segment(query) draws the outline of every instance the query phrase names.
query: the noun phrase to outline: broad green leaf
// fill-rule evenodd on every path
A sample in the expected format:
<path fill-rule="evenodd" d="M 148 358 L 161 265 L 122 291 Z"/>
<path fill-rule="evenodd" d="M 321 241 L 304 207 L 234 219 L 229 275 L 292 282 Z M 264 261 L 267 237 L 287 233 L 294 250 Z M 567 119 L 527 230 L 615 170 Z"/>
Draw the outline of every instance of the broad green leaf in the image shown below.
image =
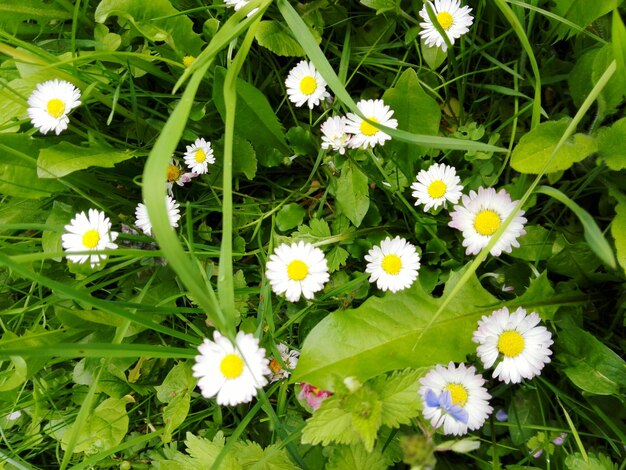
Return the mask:
<path fill-rule="evenodd" d="M 257 155 L 251 143 L 240 137 L 234 135 L 233 144 L 233 155 L 234 155 L 232 172 L 234 176 L 243 175 L 249 180 L 253 180 L 256 175 L 257 169 Z M 224 139 L 216 140 L 215 151 L 215 156 L 217 161 L 216 165 L 221 169 L 223 168 Z M 216 181 L 221 181 L 222 173 L 216 173 Z"/>
<path fill-rule="evenodd" d="M 7 30 L 8 32 L 15 33 L 22 22 L 37 22 L 43 25 L 55 20 L 66 20 L 72 18 L 72 12 L 59 7 L 57 3 L 46 3 L 39 0 L 3 0 L 0 4 L 0 28 Z"/>
<path fill-rule="evenodd" d="M 511 167 L 521 173 L 529 174 L 550 173 L 568 169 L 575 163 L 580 161 L 597 150 L 596 144 L 593 138 L 583 134 L 576 134 L 566 142 L 557 153 L 553 156 L 554 149 L 568 127 L 569 119 L 564 118 L 555 122 L 545 122 L 540 124 L 534 129 L 523 136 L 513 151 L 511 159 Z"/>
<path fill-rule="evenodd" d="M 172 368 L 163 381 L 161 385 L 155 387 L 158 400 L 164 403 L 168 403 L 173 400 L 178 396 L 187 394 L 188 393 L 195 388 L 197 380 L 192 376 L 191 363 L 187 362 L 180 362 Z"/>
<path fill-rule="evenodd" d="M 616 214 L 611 225 L 611 233 L 615 243 L 617 258 L 618 262 L 626 274 L 626 200 L 625 200 L 618 203 L 615 208 Z"/>
<path fill-rule="evenodd" d="M 46 197 L 63 190 L 65 186 L 55 180 L 39 179 L 37 169 L 37 156 L 42 148 L 51 143 L 43 139 L 32 139 L 24 134 L 0 134 L 0 193 L 6 195 L 32 199 Z"/>
<path fill-rule="evenodd" d="M 424 60 L 430 69 L 435 70 L 446 60 L 447 56 L 447 52 L 444 52 L 442 48 L 434 46 L 429 46 L 422 38 L 420 41 L 420 47 Z"/>
<path fill-rule="evenodd" d="M 592 453 L 584 456 L 579 452 L 570 454 L 565 458 L 565 465 L 568 470 L 614 470 L 619 467 L 613 463 L 609 457 L 601 453 L 596 454 Z"/>
<path fill-rule="evenodd" d="M 511 312 L 518 307 L 522 307 L 529 312 L 533 311 L 538 313 L 543 320 L 552 320 L 559 306 L 558 299 L 554 299 L 555 291 L 547 276 L 547 271 L 543 271 L 538 277 L 532 279 L 528 287 L 524 293 L 511 302 L 506 303 Z"/>
<path fill-rule="evenodd" d="M 537 402 L 537 394 L 532 390 L 519 388 L 516 392 L 507 409 L 508 421 L 510 424 L 509 431 L 511 440 L 515 446 L 522 446 L 532 437 L 535 432 L 532 426 L 541 424 L 544 420 L 540 411 L 541 409 Z"/>
<path fill-rule="evenodd" d="M 419 282 L 402 292 L 369 299 L 358 308 L 338 311 L 327 316 L 312 330 L 304 341 L 298 365 L 292 376 L 293 381 L 311 383 L 325 389 L 333 389 L 334 377 L 353 376 L 362 381 L 385 372 L 398 369 L 426 367 L 451 361 L 462 362 L 468 354 L 474 351 L 476 346 L 471 340 L 471 334 L 482 315 L 490 313 L 498 304 L 497 300 L 483 288 L 473 275 L 449 303 L 434 323 L 429 323 L 442 302 L 442 298 L 433 298 L 424 291 Z M 453 273 L 446 285 L 443 298 L 447 295 L 460 278 L 460 273 Z"/>
<path fill-rule="evenodd" d="M 377 448 L 370 452 L 367 451 L 362 444 L 355 444 L 348 446 L 337 446 L 332 449 L 328 463 L 325 467 L 326 470 L 384 470 L 389 468 L 386 460 L 382 453 Z"/>
<path fill-rule="evenodd" d="M 73 450 L 74 453 L 84 452 L 87 454 L 94 454 L 108 450 L 118 445 L 127 433 L 129 420 L 126 410 L 126 399 L 108 398 L 95 408 L 95 409 L 88 417 L 84 425 L 80 430 L 77 443 Z M 64 434 L 61 441 L 62 447 L 65 451 L 68 439 L 73 434 L 69 428 Z"/>
<path fill-rule="evenodd" d="M 338 271 L 340 267 L 345 266 L 346 261 L 349 255 L 349 253 L 343 248 L 339 246 L 335 246 L 326 256 L 329 272 L 333 272 Z"/>
<path fill-rule="evenodd" d="M 626 117 L 614 122 L 611 127 L 602 127 L 598 133 L 597 139 L 598 147 L 598 160 L 605 163 L 611 170 L 618 171 L 626 168 L 626 152 L 624 148 L 624 142 L 626 142 Z"/>
<path fill-rule="evenodd" d="M 391 11 L 396 9 L 396 0 L 360 0 L 360 3 L 366 6 L 375 10 L 377 15 L 383 13 L 387 11 Z"/>
<path fill-rule="evenodd" d="M 369 208 L 369 195 L 368 178 L 351 160 L 347 160 L 341 168 L 341 173 L 336 182 L 335 195 L 337 206 L 346 217 L 357 227 L 360 225 Z"/>
<path fill-rule="evenodd" d="M 441 116 L 441 111 L 436 101 L 422 89 L 416 72 L 412 69 L 407 69 L 400 77 L 394 87 L 387 90 L 383 96 L 383 100 L 394 112 L 394 116 L 398 121 L 398 127 L 411 133 L 427 135 L 438 135 Z M 426 148 L 418 147 L 392 139 L 387 145 L 390 150 L 395 153 L 395 162 L 410 181 L 415 177 L 417 164 L 420 160 L 422 155 L 426 152 Z"/>
<path fill-rule="evenodd" d="M 301 224 L 306 213 L 306 212 L 302 206 L 298 204 L 292 203 L 283 206 L 278 212 L 276 216 L 276 224 L 279 230 L 284 232 L 293 229 Z"/>
<path fill-rule="evenodd" d="M 128 150 L 122 151 L 118 151 L 112 148 L 98 147 L 85 147 L 77 146 L 68 142 L 62 142 L 54 146 L 42 149 L 39 153 L 39 157 L 37 161 L 37 173 L 40 178 L 60 178 L 71 173 L 91 167 L 95 166 L 99 167 L 112 168 L 115 164 L 129 159 L 133 157 L 133 153 Z"/>
<path fill-rule="evenodd" d="M 378 431 L 382 423 L 382 403 L 379 398 L 378 394 L 367 386 L 361 386 L 358 390 L 342 400 L 342 405 L 351 415 L 351 426 L 358 435 L 366 450 L 370 452 L 373 450 Z"/>
<path fill-rule="evenodd" d="M 509 255 L 514 258 L 529 261 L 539 261 L 547 259 L 552 255 L 552 246 L 554 242 L 555 235 L 550 231 L 538 225 L 525 226 L 526 234 L 519 238 L 520 247 L 513 250 Z"/>
<path fill-rule="evenodd" d="M 186 55 L 196 56 L 200 52 L 203 42 L 198 34 L 193 31 L 193 23 L 191 19 L 174 8 L 169 0 L 102 0 L 95 11 L 95 22 L 100 23 L 105 23 L 109 17 L 116 16 L 124 19 L 134 26 L 137 32 L 152 42 L 165 42 L 182 57 Z"/>
<path fill-rule="evenodd" d="M 556 199 L 573 211 L 580 221 L 583 227 L 585 240 L 591 249 L 605 265 L 615 270 L 616 264 L 615 257 L 612 249 L 593 217 L 585 210 L 558 190 L 548 186 L 539 186 L 536 191 L 550 196 Z"/>
<path fill-rule="evenodd" d="M 172 438 L 172 434 L 185 420 L 189 412 L 190 406 L 191 394 L 188 392 L 183 394 L 178 395 L 167 404 L 163 409 L 162 414 L 164 425 L 164 430 L 160 440 L 164 443 L 171 442 Z"/>
<path fill-rule="evenodd" d="M 267 99 L 261 91 L 252 85 L 241 79 L 237 79 L 236 83 L 237 95 L 237 105 L 235 119 L 235 132 L 250 141 L 255 148 L 261 164 L 266 165 L 267 159 L 262 152 L 268 149 L 274 149 L 285 155 L 289 154 L 289 149 L 286 143 L 283 129 Z M 221 67 L 216 67 L 215 72 L 213 91 L 213 101 L 223 119 L 225 118 L 225 107 L 223 93 L 223 89 L 226 70 Z"/>
<path fill-rule="evenodd" d="M 574 103 L 579 108 L 592 89 L 594 85 L 591 77 L 595 59 L 600 49 L 601 48 L 596 47 L 579 56 L 568 77 L 568 87 Z"/>
<path fill-rule="evenodd" d="M 312 417 L 308 419 L 305 427 L 302 432 L 302 436 L 301 440 L 303 444 L 320 444 L 326 446 L 332 443 L 347 444 L 355 444 L 360 443 L 359 435 L 352 426 L 352 415 L 342 407 L 341 399 L 336 396 L 332 396 L 325 399 L 322 403 L 319 409 L 315 411 Z"/>
<path fill-rule="evenodd" d="M 295 39 L 288 28 L 278 21 L 272 20 L 260 21 L 255 34 L 255 38 L 258 44 L 268 49 L 275 54 L 279 56 L 294 57 L 301 57 L 305 55 L 304 51 Z"/>
<path fill-rule="evenodd" d="M 555 6 L 550 10 L 558 15 L 583 28 L 585 28 L 599 18 L 615 9 L 624 1 L 622 0 L 597 0 L 593 1 L 585 0 L 554 0 Z M 556 23 L 556 30 L 559 38 L 567 37 L 577 34 L 579 31 L 568 26 L 560 22 Z"/>
<path fill-rule="evenodd" d="M 606 85 L 601 91 L 597 99 L 598 103 L 598 113 L 600 117 L 612 114 L 617 111 L 618 107 L 623 101 L 625 91 L 621 73 L 616 73 L 611 78 Z M 602 47 L 596 55 L 591 70 L 591 79 L 594 86 L 597 84 L 600 78 L 614 60 L 613 45 L 609 43 Z"/>
<path fill-rule="evenodd" d="M 610 349 L 588 332 L 574 327 L 562 330 L 559 334 L 557 340 L 557 345 L 560 352 L 557 357 L 565 366 L 563 370 L 570 380 L 578 387 L 588 393 L 600 395 L 620 395 L 626 391 L 626 362 Z"/>

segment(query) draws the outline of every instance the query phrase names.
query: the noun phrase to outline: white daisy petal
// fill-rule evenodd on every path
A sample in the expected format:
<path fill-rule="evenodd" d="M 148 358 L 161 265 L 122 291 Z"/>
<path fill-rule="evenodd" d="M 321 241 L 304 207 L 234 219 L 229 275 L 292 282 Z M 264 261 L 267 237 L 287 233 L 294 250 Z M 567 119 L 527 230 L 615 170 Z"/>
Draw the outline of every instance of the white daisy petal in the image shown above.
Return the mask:
<path fill-rule="evenodd" d="M 348 113 L 346 117 L 346 132 L 353 134 L 350 143 L 350 147 L 355 148 L 364 148 L 373 147 L 378 144 L 383 145 L 385 141 L 390 140 L 392 137 L 376 127 L 353 113 Z M 390 107 L 384 104 L 383 100 L 362 100 L 357 103 L 357 107 L 366 118 L 371 121 L 394 129 L 398 126 L 397 120 L 392 118 L 393 112 Z"/>
<path fill-rule="evenodd" d="M 492 367 L 495 362 L 500 359 L 493 373 L 493 377 L 508 383 L 519 383 L 523 379 L 530 379 L 540 374 L 545 364 L 550 362 L 550 356 L 552 352 L 549 348 L 553 343 L 551 333 L 543 326 L 536 326 L 540 320 L 539 316 L 534 312 L 527 315 L 526 310 L 521 307 L 511 314 L 506 306 L 493 312 L 489 317 L 485 316 L 478 322 L 478 329 L 474 332 L 472 340 L 479 344 L 476 352 L 486 368 Z"/>
<path fill-rule="evenodd" d="M 445 32 L 452 44 L 463 35 L 468 32 L 474 18 L 470 15 L 471 7 L 460 7 L 460 0 L 451 0 L 446 2 L 441 2 L 435 1 L 435 3 L 428 2 L 432 8 L 439 24 Z M 428 15 L 425 2 L 423 7 L 419 14 L 424 21 L 419 23 L 422 29 L 419 33 L 426 44 L 431 47 L 440 47 L 445 53 L 447 46 L 443 37 L 437 30 Z"/>
<path fill-rule="evenodd" d="M 417 277 L 420 266 L 420 257 L 413 245 L 401 237 L 397 236 L 393 240 L 389 237 L 382 241 L 380 245 L 372 248 L 364 258 L 368 263 L 365 272 L 370 274 L 369 282 L 376 282 L 378 288 L 384 291 L 390 290 L 393 293 L 410 287 Z"/>
<path fill-rule="evenodd" d="M 81 95 L 80 90 L 70 83 L 62 80 L 55 79 L 38 84 L 36 89 L 30 96 L 28 100 L 29 107 L 27 111 L 33 125 L 36 128 L 43 134 L 53 131 L 58 135 L 68 127 L 69 121 L 68 114 L 75 108 L 81 104 L 80 99 Z"/>
<path fill-rule="evenodd" d="M 97 252 L 109 249 L 116 249 L 117 245 L 113 242 L 117 237 L 119 233 L 111 231 L 111 224 L 109 219 L 104 213 L 94 209 L 89 209 L 87 216 L 84 212 L 76 214 L 69 224 L 64 227 L 66 232 L 61 236 L 63 249 L 68 253 L 81 252 L 86 252 L 83 254 L 70 254 L 66 255 L 67 259 L 73 262 L 81 264 L 89 260 L 92 267 L 96 266 L 103 260 L 107 258 L 105 253 L 89 254 L 89 252 Z"/>
<path fill-rule="evenodd" d="M 308 299 L 312 299 L 315 292 L 322 290 L 324 285 L 329 279 L 327 261 L 322 251 L 309 243 L 301 242 L 290 244 L 281 244 L 270 257 L 266 265 L 266 275 L 274 292 L 279 295 L 284 293 L 288 301 L 297 302 L 303 296 Z"/>
<path fill-rule="evenodd" d="M 305 104 L 311 109 L 330 96 L 326 89 L 326 83 L 314 66 L 312 62 L 308 62 L 303 60 L 298 63 L 289 73 L 285 83 L 289 100 L 299 107 Z"/>
<path fill-rule="evenodd" d="M 251 334 L 246 334 L 242 331 L 238 332 L 234 345 L 215 330 L 213 341 L 206 339 L 198 348 L 200 355 L 195 357 L 195 363 L 192 367 L 193 376 L 199 379 L 198 385 L 204 397 L 209 398 L 216 396 L 217 404 L 233 406 L 251 401 L 257 394 L 257 390 L 265 386 L 268 382 L 265 376 L 270 373 L 268 360 L 265 356 L 265 348 L 259 348 L 259 341 Z"/>
<path fill-rule="evenodd" d="M 146 206 L 142 203 L 139 203 L 135 210 L 135 214 L 136 220 L 135 225 L 144 232 L 148 236 L 152 236 L 152 224 L 149 219 Z M 181 216 L 180 213 L 179 205 L 171 196 L 167 195 L 166 198 L 166 202 L 168 217 L 171 227 L 178 227 L 178 222 Z"/>
<path fill-rule="evenodd" d="M 494 409 L 487 403 L 491 397 L 484 386 L 485 381 L 481 375 L 477 373 L 473 366 L 467 367 L 462 363 L 458 367 L 451 361 L 447 367 L 437 365 L 420 379 L 421 386 L 419 391 L 424 405 L 423 412 L 424 418 L 429 419 L 434 429 L 443 426 L 443 434 L 459 436 L 465 434 L 470 430 L 475 430 L 481 427 Z M 440 397 L 445 393 L 449 393 L 449 400 L 446 406 L 442 405 L 443 400 L 438 404 L 431 402 L 432 397 Z"/>
<path fill-rule="evenodd" d="M 477 192 L 471 190 L 469 195 L 463 195 L 461 199 L 461 205 L 454 206 L 454 211 L 450 213 L 452 219 L 448 225 L 461 231 L 464 239 L 463 244 L 466 248 L 466 255 L 478 254 L 489 242 L 493 234 L 498 230 L 500 226 L 515 209 L 518 201 L 512 201 L 510 195 L 503 189 L 496 193 L 495 189 L 479 187 Z M 524 226 L 527 220 L 523 216 L 525 211 L 519 210 L 507 228 L 489 252 L 494 256 L 500 256 L 503 251 L 510 253 L 513 247 L 519 247 L 518 238 L 526 233 Z"/>
<path fill-rule="evenodd" d="M 327 119 L 320 127 L 322 134 L 322 142 L 321 147 L 324 149 L 331 149 L 338 152 L 343 155 L 350 143 L 351 137 L 346 131 L 346 118 L 344 117 L 335 116 Z"/>
<path fill-rule="evenodd" d="M 203 174 L 208 172 L 208 165 L 215 163 L 215 160 L 211 143 L 206 141 L 204 138 L 199 138 L 191 145 L 186 147 L 186 152 L 184 156 L 184 161 L 192 172 L 196 174 Z"/>
<path fill-rule="evenodd" d="M 456 175 L 456 171 L 453 167 L 442 164 L 434 164 L 427 169 L 420 171 L 416 177 L 416 181 L 410 186 L 413 191 L 412 196 L 416 198 L 415 206 L 423 204 L 425 212 L 432 208 L 436 209 L 440 206 L 445 205 L 447 201 L 456 205 L 462 194 L 463 186 L 459 184 L 461 179 Z"/>

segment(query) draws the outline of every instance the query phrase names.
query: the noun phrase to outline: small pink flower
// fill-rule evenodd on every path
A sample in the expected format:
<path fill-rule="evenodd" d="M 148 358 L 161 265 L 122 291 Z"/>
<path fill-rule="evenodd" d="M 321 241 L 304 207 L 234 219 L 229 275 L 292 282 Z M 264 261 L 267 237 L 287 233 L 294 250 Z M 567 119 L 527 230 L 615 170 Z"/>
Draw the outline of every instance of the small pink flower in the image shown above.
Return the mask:
<path fill-rule="evenodd" d="M 310 384 L 306 383 L 300 383 L 301 390 L 298 395 L 298 399 L 304 401 L 311 407 L 313 411 L 317 410 L 320 406 L 323 400 L 331 396 L 331 392 L 326 390 L 322 390 Z"/>

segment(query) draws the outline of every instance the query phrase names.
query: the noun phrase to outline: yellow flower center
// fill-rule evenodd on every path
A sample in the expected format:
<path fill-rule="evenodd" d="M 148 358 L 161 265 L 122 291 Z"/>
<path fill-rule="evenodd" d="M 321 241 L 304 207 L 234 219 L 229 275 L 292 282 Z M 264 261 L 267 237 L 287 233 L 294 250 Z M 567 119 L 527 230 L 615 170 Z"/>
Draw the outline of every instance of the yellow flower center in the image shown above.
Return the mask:
<path fill-rule="evenodd" d="M 194 62 L 197 59 L 193 56 L 185 56 L 182 62 L 185 68 L 187 68 L 191 66 Z"/>
<path fill-rule="evenodd" d="M 167 169 L 167 181 L 170 182 L 174 182 L 178 180 L 180 176 L 181 172 L 179 168 L 176 165 L 170 164 Z"/>
<path fill-rule="evenodd" d="M 83 236 L 82 241 L 83 246 L 87 248 L 91 249 L 95 248 L 98 244 L 100 240 L 100 236 L 99 232 L 93 229 L 89 229 Z"/>
<path fill-rule="evenodd" d="M 64 114 L 65 110 L 65 103 L 59 99 L 55 98 L 48 101 L 47 106 L 47 112 L 53 117 L 58 119 Z"/>
<path fill-rule="evenodd" d="M 305 76 L 300 82 L 300 90 L 303 94 L 308 95 L 312 95 L 310 94 L 314 93 L 317 88 L 317 83 L 315 78 L 311 76 Z"/>
<path fill-rule="evenodd" d="M 498 343 L 498 349 L 504 356 L 509 357 L 515 357 L 519 355 L 524 349 L 525 343 L 524 339 L 522 335 L 516 331 L 506 331 L 501 334 Z"/>
<path fill-rule="evenodd" d="M 500 216 L 496 212 L 492 210 L 481 210 L 476 216 L 474 223 L 474 227 L 479 234 L 486 236 L 491 236 L 497 231 L 500 226 L 501 222 Z"/>
<path fill-rule="evenodd" d="M 379 129 L 373 125 L 365 121 L 362 121 L 361 125 L 360 123 L 360 132 L 366 136 L 372 136 L 378 132 L 379 132 Z M 369 120 L 375 123 L 379 122 L 376 118 L 372 117 L 368 117 Z"/>
<path fill-rule="evenodd" d="M 289 264 L 287 268 L 288 276 L 291 280 L 298 281 L 305 279 L 308 274 L 308 268 L 307 264 L 302 261 L 298 260 L 294 260 Z"/>
<path fill-rule="evenodd" d="M 195 153 L 194 157 L 196 162 L 199 163 L 203 163 L 206 159 L 206 154 L 202 149 L 198 149 Z"/>
<path fill-rule="evenodd" d="M 389 254 L 384 257 L 382 261 L 381 267 L 387 274 L 392 275 L 397 275 L 400 271 L 402 267 L 402 263 L 401 258 L 394 254 Z"/>
<path fill-rule="evenodd" d="M 446 184 L 440 180 L 435 180 L 428 186 L 427 191 L 430 197 L 434 199 L 440 198 L 444 196 L 446 192 L 447 188 Z"/>
<path fill-rule="evenodd" d="M 237 378 L 243 373 L 244 363 L 242 359 L 239 355 L 233 354 L 232 353 L 225 356 L 222 360 L 220 364 L 220 370 L 223 375 L 228 379 L 233 379 Z"/>
<path fill-rule="evenodd" d="M 453 16 L 450 13 L 446 12 L 442 12 L 438 14 L 437 13 L 436 18 L 438 22 L 442 28 L 443 29 L 447 31 L 452 25 L 454 20 Z"/>
<path fill-rule="evenodd" d="M 446 386 L 445 389 L 450 392 L 452 404 L 457 405 L 463 407 L 467 404 L 468 394 L 466 388 L 459 384 L 451 383 Z"/>

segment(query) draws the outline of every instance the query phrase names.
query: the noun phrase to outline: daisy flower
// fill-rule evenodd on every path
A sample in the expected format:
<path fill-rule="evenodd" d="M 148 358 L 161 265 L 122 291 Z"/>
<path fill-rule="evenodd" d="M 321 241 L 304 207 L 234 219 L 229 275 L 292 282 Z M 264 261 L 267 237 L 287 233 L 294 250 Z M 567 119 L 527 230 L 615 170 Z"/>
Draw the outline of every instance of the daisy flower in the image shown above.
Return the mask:
<path fill-rule="evenodd" d="M 424 405 L 423 414 L 426 419 L 430 420 L 433 427 L 438 428 L 443 424 L 445 435 L 464 435 L 470 430 L 475 430 L 481 427 L 492 411 L 492 407 L 487 403 L 491 397 L 484 386 L 485 381 L 481 375 L 477 373 L 473 366 L 468 367 L 461 363 L 457 368 L 451 361 L 447 367 L 440 365 L 436 366 L 420 379 L 421 386 L 419 392 L 423 400 Z"/>
<path fill-rule="evenodd" d="M 200 354 L 195 357 L 195 363 L 192 367 L 193 376 L 198 378 L 198 386 L 204 398 L 210 398 L 217 395 L 216 400 L 219 405 L 234 405 L 250 402 L 257 393 L 257 389 L 264 387 L 268 383 L 265 375 L 269 374 L 268 360 L 265 356 L 265 349 L 259 347 L 259 341 L 251 334 L 246 334 L 242 331 L 237 332 L 235 344 L 215 330 L 212 341 L 206 338 L 198 348 Z"/>
<path fill-rule="evenodd" d="M 506 306 L 493 312 L 489 317 L 485 316 L 478 323 L 478 329 L 474 332 L 472 340 L 478 344 L 477 353 L 485 368 L 490 368 L 498 361 L 492 376 L 506 383 L 520 383 L 522 378 L 529 379 L 540 374 L 545 364 L 550 362 L 550 356 L 552 352 L 549 348 L 553 343 L 551 333 L 543 326 L 537 326 L 541 320 L 538 314 L 534 312 L 527 314 L 526 310 L 520 307 L 511 314 Z"/>
<path fill-rule="evenodd" d="M 431 2 L 427 2 L 432 8 L 436 16 L 437 21 L 448 37 L 452 45 L 455 41 L 468 31 L 473 22 L 473 17 L 469 14 L 472 10 L 469 6 L 461 7 L 460 0 L 434 0 L 434 4 Z M 443 37 L 437 30 L 429 18 L 425 2 L 423 7 L 419 14 L 424 21 L 419 24 L 423 28 L 419 33 L 429 47 L 439 47 L 446 53 L 447 46 Z"/>
<path fill-rule="evenodd" d="M 311 409 L 310 411 L 314 411 L 318 409 L 321 405 L 324 400 L 325 399 L 331 396 L 331 391 L 323 390 L 310 384 L 306 383 L 300 383 L 301 389 L 297 397 L 300 400 L 305 402 Z"/>
<path fill-rule="evenodd" d="M 510 195 L 503 189 L 496 193 L 495 189 L 478 187 L 478 192 L 471 190 L 469 196 L 462 195 L 462 204 L 454 206 L 454 211 L 450 214 L 452 218 L 448 225 L 461 231 L 464 239 L 462 244 L 466 247 L 466 255 L 477 254 L 489 243 L 492 236 L 506 219 L 515 209 L 518 201 L 512 201 Z M 499 256 L 503 252 L 511 253 L 513 247 L 520 247 L 517 238 L 525 234 L 524 225 L 527 220 L 523 217 L 524 211 L 520 209 L 490 251 L 493 256 Z"/>
<path fill-rule="evenodd" d="M 282 244 L 276 248 L 266 265 L 266 275 L 274 292 L 279 295 L 284 293 L 288 301 L 297 302 L 302 294 L 306 299 L 312 299 L 315 292 L 320 291 L 329 279 L 327 262 L 323 252 L 309 243 L 301 242 L 289 244 Z"/>
<path fill-rule="evenodd" d="M 451 166 L 443 164 L 433 164 L 427 170 L 423 170 L 418 173 L 416 177 L 416 181 L 410 186 L 413 191 L 412 196 L 417 199 L 415 205 L 424 204 L 424 211 L 426 212 L 432 208 L 436 209 L 440 206 L 445 205 L 446 201 L 456 204 L 462 195 L 463 186 L 459 184 L 460 179 L 456 174 L 456 170 Z"/>
<path fill-rule="evenodd" d="M 117 237 L 119 233 L 111 231 L 111 224 L 109 219 L 104 213 L 94 209 L 89 209 L 88 216 L 83 212 L 78 213 L 65 228 L 66 233 L 62 234 L 62 245 L 65 251 L 69 253 L 76 252 L 96 252 L 109 249 L 116 249 L 117 245 L 113 242 Z M 92 268 L 99 264 L 103 260 L 107 258 L 107 255 L 102 253 L 92 254 L 87 253 L 83 254 L 70 254 L 66 255 L 67 259 L 75 263 L 81 264 L 89 260 Z"/>
<path fill-rule="evenodd" d="M 62 80 L 54 79 L 37 85 L 37 89 L 31 94 L 28 100 L 29 107 L 27 111 L 33 125 L 36 128 L 43 134 L 53 130 L 58 135 L 68 127 L 69 121 L 68 114 L 75 108 L 81 104 L 80 100 L 81 94 L 80 90 L 70 83 Z"/>
<path fill-rule="evenodd" d="M 389 135 L 353 113 L 348 113 L 346 117 L 347 121 L 346 132 L 353 134 L 350 144 L 351 148 L 362 148 L 373 147 L 377 144 L 384 145 L 384 142 L 391 139 Z M 397 128 L 398 124 L 397 120 L 392 118 L 394 111 L 381 100 L 362 100 L 357 103 L 357 108 L 369 121 L 392 128 Z"/>
<path fill-rule="evenodd" d="M 344 117 L 335 116 L 327 119 L 320 127 L 322 134 L 322 142 L 321 147 L 324 149 L 331 149 L 338 152 L 343 155 L 350 142 L 351 136 L 346 131 L 346 118 Z"/>
<path fill-rule="evenodd" d="M 326 90 L 326 83 L 314 66 L 312 62 L 308 62 L 303 60 L 298 63 L 289 73 L 285 83 L 289 100 L 299 107 L 307 103 L 308 107 L 311 109 L 322 101 L 331 96 Z"/>
<path fill-rule="evenodd" d="M 198 174 L 191 172 L 184 173 L 179 163 L 172 158 L 166 170 L 166 177 L 167 181 L 166 185 L 169 196 L 173 196 L 173 185 L 176 184 L 179 186 L 182 186 L 193 178 Z"/>
<path fill-rule="evenodd" d="M 144 232 L 148 236 L 152 236 L 152 225 L 149 219 L 146 206 L 143 203 L 139 203 L 135 210 L 135 214 L 136 220 L 135 225 Z M 171 196 L 167 195 L 166 200 L 167 211 L 170 224 L 173 227 L 178 227 L 178 222 L 181 216 L 180 213 L 179 205 Z"/>
<path fill-rule="evenodd" d="M 365 272 L 370 274 L 369 282 L 376 282 L 378 288 L 384 291 L 389 290 L 394 293 L 407 288 L 411 286 L 417 277 L 420 266 L 420 257 L 413 245 L 403 238 L 396 236 L 393 240 L 389 237 L 382 241 L 380 245 L 374 246 L 364 258 L 368 263 Z"/>
<path fill-rule="evenodd" d="M 279 362 L 276 358 L 272 358 L 269 363 L 270 373 L 270 383 L 289 377 L 290 371 L 296 368 L 300 354 L 297 350 L 290 350 L 286 344 L 280 342 L 277 346 L 282 362 Z M 289 370 L 285 370 L 282 365 L 282 364 L 286 365 Z"/>
<path fill-rule="evenodd" d="M 203 138 L 199 138 L 191 145 L 186 147 L 186 152 L 184 156 L 184 161 L 194 174 L 203 174 L 208 172 L 208 165 L 215 163 L 215 160 L 210 142 L 208 142 Z"/>

